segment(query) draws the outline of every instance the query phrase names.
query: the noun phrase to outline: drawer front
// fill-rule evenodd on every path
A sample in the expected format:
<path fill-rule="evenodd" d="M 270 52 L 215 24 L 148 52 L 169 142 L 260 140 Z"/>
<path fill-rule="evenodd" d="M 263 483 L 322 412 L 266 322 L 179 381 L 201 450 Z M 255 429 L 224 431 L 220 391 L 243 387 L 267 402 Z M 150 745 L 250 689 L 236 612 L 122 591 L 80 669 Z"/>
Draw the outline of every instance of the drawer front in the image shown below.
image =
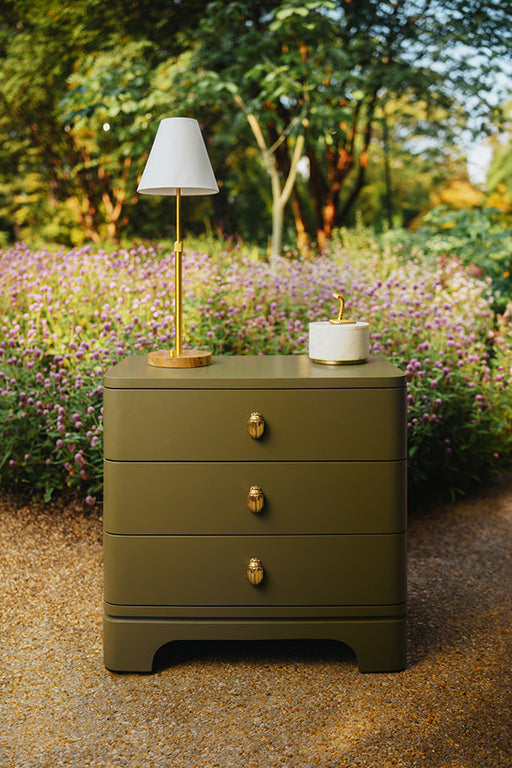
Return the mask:
<path fill-rule="evenodd" d="M 397 533 L 406 529 L 406 462 L 233 462 L 113 462 L 105 460 L 104 530 L 111 533 L 124 534 L 298 534 Z M 263 492 L 263 508 L 257 513 L 250 510 L 248 501 L 249 491 L 255 485 Z"/>
<path fill-rule="evenodd" d="M 406 413 L 404 388 L 383 389 L 267 390 L 152 390 L 104 389 L 104 454 L 107 459 L 125 461 L 253 461 L 397 460 L 406 458 Z M 262 414 L 265 424 L 263 435 L 258 439 L 251 438 L 247 430 L 247 422 L 252 411 Z"/>
<path fill-rule="evenodd" d="M 217 606 L 334 605 L 390 605 L 404 602 L 406 597 L 405 553 L 405 534 L 387 535 L 315 536 L 217 536 L 213 537 L 193 536 L 160 537 L 152 536 L 119 536 L 106 533 L 104 537 L 105 567 L 105 602 L 119 605 Z M 260 558 L 264 571 L 264 580 L 257 586 L 253 586 L 246 577 L 246 568 L 251 558 Z"/>

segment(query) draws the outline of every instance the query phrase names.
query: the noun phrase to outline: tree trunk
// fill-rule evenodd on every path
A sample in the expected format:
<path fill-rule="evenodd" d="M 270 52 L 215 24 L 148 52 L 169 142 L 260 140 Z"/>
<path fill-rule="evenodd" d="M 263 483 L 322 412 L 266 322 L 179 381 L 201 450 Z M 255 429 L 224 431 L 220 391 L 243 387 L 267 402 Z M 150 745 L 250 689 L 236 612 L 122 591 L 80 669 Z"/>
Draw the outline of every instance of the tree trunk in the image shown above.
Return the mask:
<path fill-rule="evenodd" d="M 86 239 L 96 243 L 100 241 L 100 236 L 97 229 L 95 221 L 95 210 L 89 199 L 85 194 L 79 197 L 75 195 L 67 198 L 65 202 L 67 206 L 71 211 L 75 219 L 84 233 Z"/>
<path fill-rule="evenodd" d="M 310 166 L 310 176 L 309 183 L 313 206 L 315 222 L 315 227 L 317 243 L 320 248 L 326 247 L 326 239 L 323 224 L 323 213 L 324 203 L 328 188 L 322 173 L 318 159 L 312 147 L 308 146 L 307 153 Z"/>
<path fill-rule="evenodd" d="M 382 120 L 383 132 L 383 144 L 384 166 L 385 188 L 385 193 L 386 211 L 388 227 L 389 229 L 393 229 L 393 199 L 392 184 L 389 151 L 389 129 L 386 115 L 385 112 Z"/>
<path fill-rule="evenodd" d="M 282 246 L 284 211 L 284 206 L 277 200 L 273 200 L 272 223 L 271 256 L 277 256 L 281 254 Z"/>
<path fill-rule="evenodd" d="M 307 225 L 302 203 L 295 186 L 293 185 L 290 196 L 290 200 L 296 235 L 297 247 L 300 253 L 307 256 L 309 248 L 310 240 L 307 230 Z M 291 170 L 291 164 L 288 149 L 286 144 L 282 143 L 277 150 L 275 154 L 275 158 L 280 172 L 281 178 L 288 178 Z M 272 139 L 275 145 L 280 137 L 274 132 L 272 132 Z M 286 206 L 283 211 L 283 217 L 286 210 Z"/>
<path fill-rule="evenodd" d="M 271 177 L 272 187 L 272 226 L 271 249 L 270 255 L 280 255 L 282 247 L 283 223 L 283 219 L 284 205 L 281 200 L 281 195 L 280 180 L 277 168 L 273 162 L 267 169 Z"/>
<path fill-rule="evenodd" d="M 347 180 L 356 163 L 356 137 L 360 135 L 358 128 L 361 111 L 360 104 L 354 110 L 351 129 L 347 131 L 338 145 L 334 144 L 327 147 L 325 154 L 326 174 L 322 169 L 321 164 L 313 149 L 309 147 L 307 152 L 310 163 L 310 188 L 314 206 L 318 246 L 323 248 L 332 236 L 334 229 L 344 224 L 347 216 L 365 182 L 366 168 L 368 160 L 368 151 L 372 133 L 373 111 L 376 97 L 374 93 L 368 108 L 363 134 L 363 146 L 359 155 L 359 163 L 356 177 L 347 195 L 343 194 L 344 202 L 340 211 L 340 200 L 341 194 L 347 184 Z"/>
<path fill-rule="evenodd" d="M 98 175 L 102 188 L 102 199 L 106 214 L 107 220 L 107 229 L 109 238 L 114 239 L 117 234 L 117 224 L 122 213 L 126 198 L 126 184 L 132 160 L 128 156 L 124 161 L 120 182 L 119 186 L 112 186 L 112 180 L 109 174 L 104 171 L 100 166 L 98 169 Z"/>
<path fill-rule="evenodd" d="M 359 158 L 359 165 L 357 177 L 352 189 L 347 197 L 341 210 L 338 214 L 337 221 L 337 227 L 343 224 L 365 183 L 369 152 L 369 147 L 372 135 L 373 101 L 366 122 L 364 133 L 364 140 L 363 149 L 360 153 Z"/>
<path fill-rule="evenodd" d="M 310 238 L 307 231 L 306 222 L 302 208 L 301 201 L 295 190 L 293 190 L 290 199 L 293 213 L 296 232 L 297 246 L 299 253 L 305 256 L 309 255 Z"/>
<path fill-rule="evenodd" d="M 272 146 L 268 147 L 259 123 L 255 115 L 249 112 L 241 98 L 237 95 L 234 102 L 244 111 L 261 153 L 263 164 L 271 179 L 272 191 L 272 226 L 271 255 L 280 255 L 282 247 L 284 209 L 292 191 L 296 179 L 298 163 L 302 155 L 305 140 L 303 134 L 297 135 L 289 172 L 282 189 L 278 166 L 275 155 L 276 151 L 286 139 L 288 133 L 294 123 L 293 120 L 287 130 L 283 131 L 277 140 Z"/>

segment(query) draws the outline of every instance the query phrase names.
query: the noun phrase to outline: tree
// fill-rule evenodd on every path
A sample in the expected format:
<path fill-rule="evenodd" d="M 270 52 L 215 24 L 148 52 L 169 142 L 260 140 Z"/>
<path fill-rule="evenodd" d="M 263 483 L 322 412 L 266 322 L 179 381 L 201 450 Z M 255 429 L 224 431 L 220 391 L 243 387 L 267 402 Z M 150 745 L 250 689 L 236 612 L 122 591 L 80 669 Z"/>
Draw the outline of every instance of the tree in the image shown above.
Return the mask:
<path fill-rule="evenodd" d="M 239 108 L 247 120 L 260 153 L 261 161 L 271 180 L 272 196 L 272 253 L 279 253 L 281 249 L 284 207 L 291 196 L 297 230 L 305 234 L 306 226 L 302 210 L 294 188 L 298 164 L 305 146 L 313 115 L 318 122 L 325 108 L 321 97 L 326 85 L 325 68 L 346 68 L 345 56 L 336 38 L 336 30 L 330 14 L 337 6 L 330 0 L 307 0 L 299 4 L 277 3 L 258 4 L 247 2 L 212 2 L 198 29 L 192 54 L 183 68 L 178 64 L 179 78 L 196 101 L 201 101 L 218 110 L 220 102 L 231 113 L 233 103 Z M 313 48 L 317 52 L 314 60 L 309 53 Z M 237 57 L 232 56 L 235 49 L 240 53 Z"/>
<path fill-rule="evenodd" d="M 490 84 L 512 46 L 511 1 L 468 4 L 459 0 L 419 0 L 400 3 L 387 0 L 366 0 L 354 4 L 345 0 L 291 0 L 277 4 L 257 6 L 251 2 L 211 2 L 196 32 L 190 70 L 185 80 L 195 84 L 194 100 L 219 101 L 224 89 L 267 136 L 260 147 L 265 163 L 264 148 L 280 144 L 273 158 L 284 181 L 291 168 L 296 136 L 304 130 L 305 149 L 309 162 L 309 193 L 314 208 L 316 236 L 321 244 L 330 236 L 334 227 L 344 223 L 366 182 L 372 142 L 388 102 L 400 98 L 412 107 L 420 102 L 427 106 L 422 131 L 439 142 L 453 142 L 467 127 L 482 132 L 496 115 L 496 104 L 490 101 Z M 293 190 L 295 219 L 302 227 L 306 226 L 300 199 Z M 435 119 L 441 109 L 446 117 L 440 126 Z M 293 125 L 284 142 L 279 138 Z"/>
<path fill-rule="evenodd" d="M 507 209 L 510 209 L 510 201 L 512 198 L 512 126 L 511 122 L 512 114 L 512 101 L 506 105 L 504 110 L 507 118 L 507 122 L 500 132 L 493 137 L 491 145 L 493 150 L 487 176 L 487 191 L 494 197 L 498 207 L 502 207 L 506 204 Z"/>
<path fill-rule="evenodd" d="M 135 200 L 136 179 L 149 145 L 148 128 L 168 114 L 191 114 L 200 120 L 207 140 L 216 135 L 211 148 L 224 193 L 212 201 L 220 227 L 253 232 L 272 212 L 275 252 L 279 251 L 282 228 L 291 225 L 299 236 L 323 244 L 335 228 L 350 221 L 355 205 L 375 171 L 376 163 L 388 163 L 386 205 L 395 211 L 398 165 L 393 169 L 393 149 L 401 143 L 404 157 L 426 153 L 436 144 L 445 150 L 469 128 L 482 133 L 500 117 L 494 79 L 512 49 L 511 0 L 402 0 L 190 0 L 170 3 L 164 0 L 76 0 L 68 5 L 57 0 L 3 0 L 0 18 L 0 176 L 5 193 L 0 195 L 0 217 L 10 238 L 30 229 L 73 242 L 117 236 L 121 222 L 125 232 L 144 223 L 143 212 L 157 217 L 156 210 Z M 308 179 L 297 184 L 299 160 L 308 164 Z M 238 217 L 251 215 L 259 202 L 258 222 L 241 222 Z M 265 173 L 272 183 L 261 190 L 260 176 Z M 390 113 L 390 105 L 401 103 L 403 113 Z"/>
<path fill-rule="evenodd" d="M 279 169 L 275 154 L 282 142 L 286 141 L 286 137 L 292 127 L 293 123 L 283 129 L 272 146 L 268 146 L 259 122 L 255 115 L 248 110 L 240 96 L 236 95 L 235 102 L 244 111 L 259 148 L 264 166 L 270 177 L 272 188 L 272 241 L 271 250 L 272 254 L 277 255 L 281 254 L 282 242 L 284 209 L 287 202 L 290 197 L 297 174 L 297 170 L 304 146 L 304 134 L 300 133 L 296 138 L 292 157 L 284 185 L 281 184 Z"/>
<path fill-rule="evenodd" d="M 434 204 L 433 195 L 455 179 L 464 181 L 468 179 L 466 159 L 461 149 L 433 140 L 422 127 L 430 121 L 441 124 L 450 117 L 444 110 L 438 109 L 435 116 L 431 108 L 429 116 L 427 104 L 420 102 L 410 104 L 407 97 L 387 101 L 377 112 L 369 152 L 371 160 L 368 164 L 364 186 L 357 199 L 357 215 L 365 223 L 381 228 L 407 227 Z"/>
<path fill-rule="evenodd" d="M 206 5 L 204 0 L 189 0 L 186 5 L 158 0 L 76 0 L 72 3 L 50 0 L 34 3 L 29 0 L 3 0 L 0 19 L 0 129 L 3 139 L 0 152 L 2 182 L 6 193 L 0 200 L 0 215 L 16 236 L 30 225 L 47 239 L 65 239 L 73 243 L 116 236 L 120 221 L 126 223 L 133 212 L 137 170 L 133 160 L 141 149 L 142 120 L 138 103 L 151 92 L 151 72 L 163 56 L 175 55 L 183 49 L 179 37 L 184 25 L 193 24 Z M 166 46 L 154 45 L 157 34 L 163 34 Z"/>
<path fill-rule="evenodd" d="M 144 149 L 144 129 L 147 125 L 146 117 L 140 106 L 151 91 L 151 66 L 146 55 L 150 41 L 130 42 L 121 45 L 116 42 L 110 49 L 85 57 L 81 62 L 80 69 L 67 80 L 71 88 L 60 102 L 60 119 L 64 130 L 72 139 L 77 158 L 73 171 L 81 182 L 79 188 L 65 201 L 91 239 L 116 238 L 119 224 L 126 225 L 137 201 L 136 191 L 139 169 L 136 161 Z"/>

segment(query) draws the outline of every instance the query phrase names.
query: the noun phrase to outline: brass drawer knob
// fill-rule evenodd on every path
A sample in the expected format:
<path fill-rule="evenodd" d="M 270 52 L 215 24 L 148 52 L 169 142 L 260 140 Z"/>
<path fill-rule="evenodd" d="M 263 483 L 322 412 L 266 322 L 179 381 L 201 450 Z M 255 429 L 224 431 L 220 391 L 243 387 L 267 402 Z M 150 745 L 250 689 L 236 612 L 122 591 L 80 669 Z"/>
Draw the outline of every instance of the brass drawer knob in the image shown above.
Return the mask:
<path fill-rule="evenodd" d="M 264 503 L 264 495 L 262 489 L 258 486 L 255 485 L 250 488 L 248 495 L 247 502 L 249 510 L 254 514 L 258 514 L 263 509 Z"/>
<path fill-rule="evenodd" d="M 251 558 L 247 567 L 246 574 L 247 578 L 252 585 L 256 586 L 260 584 L 263 580 L 264 576 L 264 570 L 261 561 L 257 558 Z"/>
<path fill-rule="evenodd" d="M 249 434 L 252 438 L 256 439 L 260 438 L 263 434 L 265 425 L 263 417 L 260 413 L 254 412 L 250 416 L 248 422 L 247 427 Z"/>

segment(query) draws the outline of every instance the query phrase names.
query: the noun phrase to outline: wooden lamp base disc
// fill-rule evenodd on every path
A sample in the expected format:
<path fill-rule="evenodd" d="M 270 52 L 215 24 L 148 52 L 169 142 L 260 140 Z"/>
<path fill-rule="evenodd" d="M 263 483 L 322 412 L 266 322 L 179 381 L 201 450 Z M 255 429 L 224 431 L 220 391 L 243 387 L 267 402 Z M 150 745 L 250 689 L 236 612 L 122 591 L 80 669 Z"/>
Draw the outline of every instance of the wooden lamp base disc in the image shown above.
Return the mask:
<path fill-rule="evenodd" d="M 168 350 L 161 350 L 150 352 L 147 359 L 148 364 L 156 367 L 169 368 L 189 368 L 206 366 L 211 364 L 212 360 L 211 352 L 195 349 L 182 351 L 180 356 L 171 355 Z"/>

